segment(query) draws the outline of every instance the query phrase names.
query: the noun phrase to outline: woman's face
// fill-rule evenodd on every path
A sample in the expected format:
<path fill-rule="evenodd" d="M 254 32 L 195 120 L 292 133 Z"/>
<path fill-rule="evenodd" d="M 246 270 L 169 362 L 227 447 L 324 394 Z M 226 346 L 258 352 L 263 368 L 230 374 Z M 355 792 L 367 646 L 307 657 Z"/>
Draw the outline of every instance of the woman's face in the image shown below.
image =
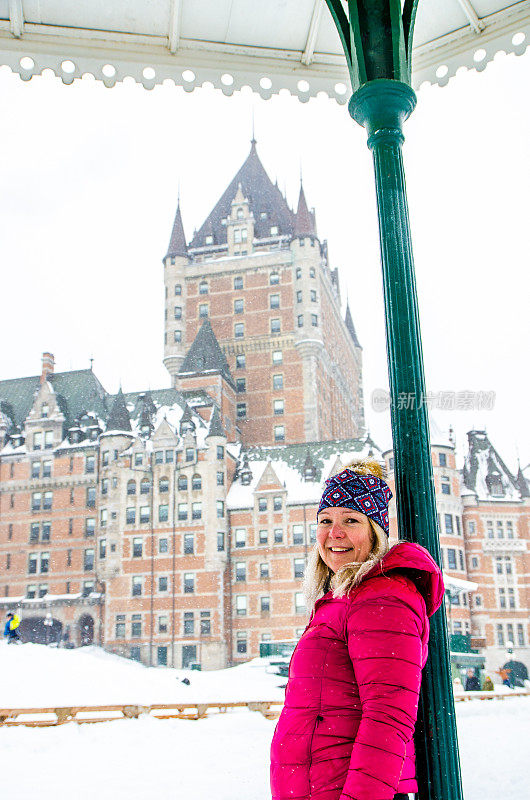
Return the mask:
<path fill-rule="evenodd" d="M 374 535 L 368 517 L 361 513 L 345 507 L 330 507 L 319 512 L 317 520 L 317 542 L 319 551 L 323 560 L 334 573 L 342 566 L 355 562 L 364 562 L 368 557 L 372 549 Z"/>

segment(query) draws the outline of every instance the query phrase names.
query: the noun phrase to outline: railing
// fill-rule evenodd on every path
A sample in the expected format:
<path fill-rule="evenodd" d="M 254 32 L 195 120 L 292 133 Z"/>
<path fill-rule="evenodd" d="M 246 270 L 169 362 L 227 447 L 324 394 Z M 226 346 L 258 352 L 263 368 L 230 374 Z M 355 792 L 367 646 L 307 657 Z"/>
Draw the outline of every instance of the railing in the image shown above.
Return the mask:
<path fill-rule="evenodd" d="M 0 726 L 17 726 L 42 727 L 56 726 L 70 722 L 81 724 L 112 721 L 120 719 L 137 719 L 144 714 L 159 719 L 179 719 L 196 720 L 201 719 L 212 713 L 224 713 L 237 708 L 245 708 L 251 711 L 258 711 L 267 719 L 277 719 L 283 706 L 283 700 L 274 701 L 247 701 L 216 703 L 188 703 L 172 704 L 79 706 L 36 708 L 0 708 Z"/>

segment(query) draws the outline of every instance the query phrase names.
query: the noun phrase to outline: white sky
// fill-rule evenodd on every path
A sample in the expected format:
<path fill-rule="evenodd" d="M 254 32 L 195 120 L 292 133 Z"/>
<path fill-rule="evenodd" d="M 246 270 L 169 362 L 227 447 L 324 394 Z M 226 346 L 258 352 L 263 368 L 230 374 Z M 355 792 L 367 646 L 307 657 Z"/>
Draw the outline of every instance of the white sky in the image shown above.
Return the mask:
<path fill-rule="evenodd" d="M 189 94 L 171 85 L 148 91 L 131 83 L 110 90 L 88 78 L 67 87 L 51 76 L 24 82 L 2 67 L 0 85 L 3 112 L 0 139 L 0 257 L 2 265 L 0 332 L 0 378 L 38 374 L 43 350 L 54 352 L 58 371 L 88 367 L 93 356 L 95 372 L 108 391 L 159 388 L 170 384 L 163 364 L 163 280 L 161 260 L 167 248 L 180 182 L 184 223 L 188 237 L 199 226 L 248 154 L 253 109 L 259 154 L 271 177 L 286 187 L 289 203 L 296 204 L 301 163 L 308 204 L 316 207 L 319 236 L 328 239 L 331 264 L 339 267 L 344 301 L 348 294 L 363 353 L 367 421 L 374 437 L 383 447 L 388 445 L 388 416 L 370 410 L 371 390 L 387 386 L 381 278 L 372 166 L 364 131 L 350 120 L 346 108 L 322 97 L 303 104 L 288 95 L 265 101 L 247 92 L 228 98 L 208 87 Z M 497 394 L 494 411 L 435 411 L 439 426 L 454 425 L 461 454 L 467 429 L 484 426 L 511 470 L 530 461 L 528 351 L 528 211 L 530 112 L 530 53 L 518 58 L 501 55 L 480 74 L 462 71 L 446 88 L 428 87 L 420 90 L 417 109 L 406 125 L 405 159 L 422 324 L 427 383 L 430 391 L 494 390 Z"/>

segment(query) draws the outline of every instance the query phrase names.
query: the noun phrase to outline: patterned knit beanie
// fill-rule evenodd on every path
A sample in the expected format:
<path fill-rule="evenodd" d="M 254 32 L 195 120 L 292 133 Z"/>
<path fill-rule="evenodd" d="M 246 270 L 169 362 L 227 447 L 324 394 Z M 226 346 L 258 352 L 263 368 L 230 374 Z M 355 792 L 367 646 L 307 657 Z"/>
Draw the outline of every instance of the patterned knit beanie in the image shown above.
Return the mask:
<path fill-rule="evenodd" d="M 317 514 L 327 507 L 343 507 L 350 508 L 369 517 L 381 527 L 389 535 L 388 504 L 393 495 L 389 487 L 382 479 L 383 471 L 376 461 L 365 461 L 350 465 L 337 474 L 326 480 L 326 486 L 322 495 Z"/>

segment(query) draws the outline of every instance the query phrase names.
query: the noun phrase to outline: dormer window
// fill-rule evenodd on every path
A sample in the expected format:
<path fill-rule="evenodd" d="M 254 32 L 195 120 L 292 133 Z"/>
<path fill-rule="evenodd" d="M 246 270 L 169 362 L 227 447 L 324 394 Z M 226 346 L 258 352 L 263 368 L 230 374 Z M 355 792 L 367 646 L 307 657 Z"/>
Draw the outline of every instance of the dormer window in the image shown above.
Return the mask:
<path fill-rule="evenodd" d="M 270 230 L 270 234 L 271 236 L 275 236 L 278 235 L 278 226 L 271 226 Z"/>
<path fill-rule="evenodd" d="M 49 407 L 48 403 L 43 403 L 41 409 L 41 417 L 46 418 L 48 417 L 49 411 Z"/>
<path fill-rule="evenodd" d="M 212 245 L 213 243 L 213 236 L 211 235 L 207 235 L 205 238 L 205 244 L 208 245 Z"/>
<path fill-rule="evenodd" d="M 237 219 L 243 219 L 244 215 L 243 207 L 242 209 L 241 207 L 237 209 Z"/>
<path fill-rule="evenodd" d="M 492 496 L 501 497 L 505 494 L 500 475 L 490 475 L 486 477 L 486 482 L 489 492 Z"/>
<path fill-rule="evenodd" d="M 260 217 L 262 220 L 267 219 L 267 212 L 263 211 L 260 213 Z"/>

